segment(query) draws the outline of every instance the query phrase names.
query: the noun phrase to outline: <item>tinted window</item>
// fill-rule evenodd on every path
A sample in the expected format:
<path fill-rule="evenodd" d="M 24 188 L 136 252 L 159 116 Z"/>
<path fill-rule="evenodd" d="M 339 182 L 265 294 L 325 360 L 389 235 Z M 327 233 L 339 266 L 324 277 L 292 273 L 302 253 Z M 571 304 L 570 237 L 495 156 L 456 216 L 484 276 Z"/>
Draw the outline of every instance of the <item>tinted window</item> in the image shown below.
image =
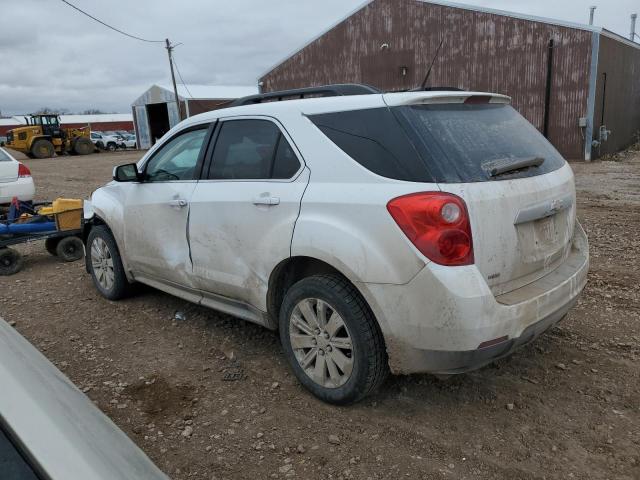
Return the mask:
<path fill-rule="evenodd" d="M 352 158 L 370 171 L 388 178 L 418 182 L 438 182 L 443 183 L 472 182 L 518 178 L 539 175 L 553 171 L 564 165 L 564 160 L 549 142 L 527 121 L 508 105 L 488 104 L 442 104 L 383 108 L 317 115 L 309 117 L 327 137 Z M 492 177 L 489 173 L 491 164 L 501 164 L 544 158 L 543 164 Z"/>
<path fill-rule="evenodd" d="M 0 162 L 7 161 L 11 161 L 11 159 L 8 154 L 6 154 L 1 148 L 0 150 Z"/>
<path fill-rule="evenodd" d="M 207 127 L 201 129 L 189 131 L 173 138 L 163 145 L 159 151 L 155 153 L 151 159 L 147 164 L 145 171 L 145 181 L 150 182 L 160 182 L 169 181 L 190 180 L 194 179 L 195 172 L 199 155 L 207 133 Z"/>
<path fill-rule="evenodd" d="M 318 128 L 341 149 L 353 159 L 369 170 L 381 176 L 402 180 L 421 182 L 432 182 L 433 178 L 426 164 L 420 157 L 391 111 L 386 108 L 371 109 L 315 115 L 309 117 Z"/>
<path fill-rule="evenodd" d="M 274 123 L 264 120 L 232 120 L 223 123 L 217 140 L 208 179 L 268 179 L 272 178 L 285 179 L 290 178 L 299 168 L 298 160 L 290 146 Z"/>
<path fill-rule="evenodd" d="M 276 179 L 289 179 L 299 170 L 300 164 L 297 157 L 289 143 L 284 136 L 280 135 L 278 145 L 275 156 L 271 178 Z"/>
<path fill-rule="evenodd" d="M 564 163 L 564 159 L 536 128 L 508 105 L 498 104 L 443 104 L 441 105 L 425 105 L 397 108 L 398 117 L 405 127 L 439 182 L 473 182 L 527 177 L 544 174 L 559 169 Z M 491 166 L 497 164 L 509 164 L 536 159 L 544 159 L 540 166 L 534 166 L 517 170 L 495 177 L 490 176 Z"/>
<path fill-rule="evenodd" d="M 1 429 L 0 432 L 0 477 L 4 480 L 38 480 L 38 478 L 20 453 Z"/>

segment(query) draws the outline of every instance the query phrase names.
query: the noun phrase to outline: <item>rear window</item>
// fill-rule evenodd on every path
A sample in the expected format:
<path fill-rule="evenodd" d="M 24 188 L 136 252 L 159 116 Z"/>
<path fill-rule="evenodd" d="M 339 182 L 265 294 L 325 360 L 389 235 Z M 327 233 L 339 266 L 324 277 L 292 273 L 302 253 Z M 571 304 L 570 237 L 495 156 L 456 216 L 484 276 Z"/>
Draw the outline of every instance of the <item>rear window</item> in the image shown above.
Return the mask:
<path fill-rule="evenodd" d="M 419 182 L 460 183 L 490 181 L 528 177 L 545 174 L 558 169 L 564 164 L 564 159 L 546 139 L 525 119 L 510 106 L 501 104 L 440 104 L 396 107 L 318 115 L 311 117 L 312 121 L 337 145 L 357 162 L 377 174 L 390 178 Z"/>

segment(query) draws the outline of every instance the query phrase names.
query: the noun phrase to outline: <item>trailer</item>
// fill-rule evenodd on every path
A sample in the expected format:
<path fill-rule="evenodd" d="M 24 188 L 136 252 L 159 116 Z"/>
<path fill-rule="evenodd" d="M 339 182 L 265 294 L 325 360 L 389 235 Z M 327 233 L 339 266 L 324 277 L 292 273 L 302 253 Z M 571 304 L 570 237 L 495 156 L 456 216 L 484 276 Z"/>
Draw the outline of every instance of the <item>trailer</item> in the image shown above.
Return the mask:
<path fill-rule="evenodd" d="M 16 245 L 43 241 L 48 252 L 66 262 L 74 262 L 84 257 L 84 249 L 81 236 L 83 220 L 82 209 L 82 201 L 73 199 L 58 199 L 52 202 L 29 203 L 14 201 L 8 211 L 4 214 L 0 214 L 0 276 L 12 275 L 20 271 L 23 265 L 23 259 L 21 254 L 11 247 Z"/>

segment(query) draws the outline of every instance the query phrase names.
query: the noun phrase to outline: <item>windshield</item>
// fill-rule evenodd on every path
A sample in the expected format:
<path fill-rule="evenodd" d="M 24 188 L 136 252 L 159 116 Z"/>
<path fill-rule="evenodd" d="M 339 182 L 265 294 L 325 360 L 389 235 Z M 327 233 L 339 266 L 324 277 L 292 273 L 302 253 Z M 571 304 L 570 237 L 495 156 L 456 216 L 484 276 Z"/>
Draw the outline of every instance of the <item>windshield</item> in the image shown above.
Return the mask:
<path fill-rule="evenodd" d="M 471 182 L 528 177 L 548 173 L 564 166 L 564 159 L 536 128 L 508 105 L 498 104 L 444 104 L 401 107 L 393 109 L 437 180 L 441 182 Z M 502 174 L 496 175 L 495 165 L 502 165 Z"/>

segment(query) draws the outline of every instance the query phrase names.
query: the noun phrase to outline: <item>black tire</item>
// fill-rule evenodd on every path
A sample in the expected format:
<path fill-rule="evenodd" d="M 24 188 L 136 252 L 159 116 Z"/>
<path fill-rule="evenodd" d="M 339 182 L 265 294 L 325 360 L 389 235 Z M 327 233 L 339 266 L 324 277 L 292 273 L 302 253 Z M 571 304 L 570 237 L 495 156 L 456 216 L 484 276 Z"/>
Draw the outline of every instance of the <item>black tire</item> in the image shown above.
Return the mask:
<path fill-rule="evenodd" d="M 117 149 L 117 145 L 113 142 L 109 142 L 107 145 L 106 149 L 109 151 L 113 152 L 114 151 Z"/>
<path fill-rule="evenodd" d="M 53 256 L 57 256 L 58 255 L 57 250 L 58 243 L 59 243 L 61 239 L 57 238 L 53 237 L 55 238 L 49 238 L 45 240 L 45 248 L 49 254 Z"/>
<path fill-rule="evenodd" d="M 94 146 L 90 139 L 85 137 L 78 137 L 75 141 L 73 148 L 74 152 L 79 155 L 87 155 L 91 154 L 94 150 Z"/>
<path fill-rule="evenodd" d="M 91 230 L 88 236 L 86 245 L 87 255 L 86 261 L 88 269 L 92 277 L 94 284 L 101 295 L 110 300 L 119 300 L 127 297 L 133 293 L 134 287 L 127 279 L 118 249 L 114 238 L 109 229 L 103 225 L 98 225 Z M 110 288 L 103 286 L 98 279 L 94 267 L 93 249 L 92 246 L 97 239 L 101 239 L 109 250 L 110 257 L 113 262 L 113 283 Z"/>
<path fill-rule="evenodd" d="M 0 251 L 0 276 L 7 276 L 12 275 L 18 272 L 22 269 L 23 265 L 23 259 L 21 255 L 17 251 L 10 248 L 2 248 Z"/>
<path fill-rule="evenodd" d="M 281 341 L 285 355 L 298 379 L 306 389 L 325 402 L 342 405 L 356 402 L 371 394 L 383 383 L 389 371 L 386 351 L 382 334 L 372 312 L 355 287 L 342 277 L 335 275 L 316 275 L 301 280 L 292 286 L 286 293 L 280 310 L 279 327 Z M 346 383 L 337 387 L 326 387 L 317 383 L 304 371 L 295 355 L 290 338 L 290 318 L 296 306 L 305 299 L 318 299 L 327 303 L 343 320 L 351 339 L 353 367 Z"/>
<path fill-rule="evenodd" d="M 102 141 L 97 141 L 95 145 L 98 150 L 104 150 L 105 148 L 105 147 Z"/>
<path fill-rule="evenodd" d="M 62 260 L 66 262 L 73 262 L 81 259 L 84 255 L 84 248 L 81 238 L 74 236 L 70 236 L 68 237 L 64 237 L 60 239 L 56 247 L 56 255 Z"/>
<path fill-rule="evenodd" d="M 54 156 L 55 150 L 53 144 L 49 140 L 45 139 L 36 139 L 33 143 L 30 151 L 34 158 L 42 159 L 45 158 L 50 158 Z"/>

